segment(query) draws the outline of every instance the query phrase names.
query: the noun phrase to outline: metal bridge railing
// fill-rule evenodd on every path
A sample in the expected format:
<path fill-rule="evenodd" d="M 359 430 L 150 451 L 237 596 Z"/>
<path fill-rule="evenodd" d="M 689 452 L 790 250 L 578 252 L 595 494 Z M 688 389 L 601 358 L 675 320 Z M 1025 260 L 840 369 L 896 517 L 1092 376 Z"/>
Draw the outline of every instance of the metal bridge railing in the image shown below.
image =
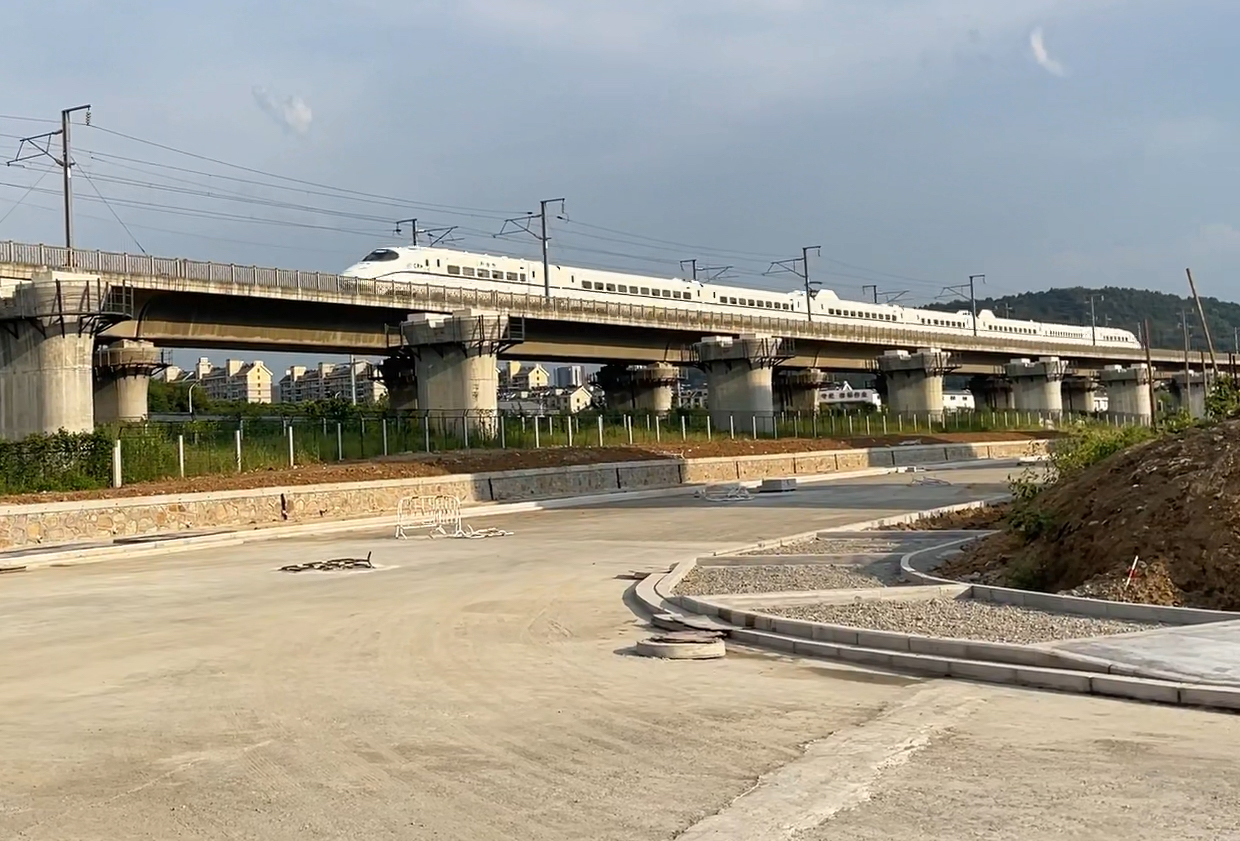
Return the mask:
<path fill-rule="evenodd" d="M 845 325 L 817 323 L 800 318 L 692 312 L 672 307 L 594 301 L 574 298 L 546 298 L 539 294 L 468 290 L 453 287 L 345 277 L 328 273 L 228 264 L 7 241 L 0 243 L 0 263 L 123 276 L 133 285 L 178 291 L 210 291 L 202 285 L 231 284 L 238 294 L 255 294 L 262 290 L 343 297 L 354 303 L 398 308 L 429 307 L 456 308 L 477 307 L 533 318 L 617 324 L 675 329 L 700 335 L 754 333 L 881 347 L 945 347 L 955 351 L 978 351 L 1032 356 L 1056 354 L 1076 358 L 1100 358 L 1137 362 L 1143 361 L 1141 348 L 1096 350 L 1090 347 L 984 335 L 946 338 L 935 331 L 865 324 Z"/>

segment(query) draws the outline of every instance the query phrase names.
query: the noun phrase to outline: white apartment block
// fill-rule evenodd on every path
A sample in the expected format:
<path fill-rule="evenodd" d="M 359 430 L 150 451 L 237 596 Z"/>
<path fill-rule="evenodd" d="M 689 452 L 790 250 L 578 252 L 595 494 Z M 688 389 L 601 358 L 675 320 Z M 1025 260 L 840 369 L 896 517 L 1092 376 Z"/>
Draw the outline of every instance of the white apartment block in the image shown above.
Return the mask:
<path fill-rule="evenodd" d="M 341 399 L 352 402 L 356 391 L 356 403 L 361 404 L 372 404 L 378 402 L 388 392 L 379 380 L 377 367 L 367 360 L 355 360 L 351 363 L 319 363 L 317 367 L 294 366 L 286 370 L 285 376 L 277 383 L 276 398 L 279 402 L 293 403 L 334 399 Z"/>
<path fill-rule="evenodd" d="M 228 359 L 223 366 L 213 366 L 208 357 L 201 357 L 193 370 L 187 371 L 173 365 L 155 374 L 155 378 L 172 383 L 185 384 L 198 388 L 208 397 L 215 400 L 238 401 L 254 403 L 272 403 L 272 391 L 273 375 L 261 360 L 246 362 L 240 360 Z"/>

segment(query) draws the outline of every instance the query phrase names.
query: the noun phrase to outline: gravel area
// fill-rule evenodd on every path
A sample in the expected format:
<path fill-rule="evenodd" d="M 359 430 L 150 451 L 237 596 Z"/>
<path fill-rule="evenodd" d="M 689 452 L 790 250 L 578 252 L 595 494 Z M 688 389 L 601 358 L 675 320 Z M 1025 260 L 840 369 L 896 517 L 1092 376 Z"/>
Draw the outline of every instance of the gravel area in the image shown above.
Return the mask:
<path fill-rule="evenodd" d="M 811 540 L 786 544 L 745 553 L 749 555 L 837 555 L 875 553 L 888 553 L 900 551 L 901 543 L 888 539 L 836 539 L 818 538 Z"/>
<path fill-rule="evenodd" d="M 890 586 L 898 583 L 898 565 L 892 562 L 860 565 L 809 564 L 805 565 L 772 565 L 696 566 L 675 588 L 676 593 L 685 595 L 738 594 L 868 588 Z"/>
<path fill-rule="evenodd" d="M 1152 629 L 1161 625 L 1059 614 L 970 600 L 933 599 L 912 601 L 870 601 L 839 605 L 811 605 L 770 608 L 766 612 L 791 618 L 869 629 L 933 636 L 1021 644 L 1109 635 Z"/>

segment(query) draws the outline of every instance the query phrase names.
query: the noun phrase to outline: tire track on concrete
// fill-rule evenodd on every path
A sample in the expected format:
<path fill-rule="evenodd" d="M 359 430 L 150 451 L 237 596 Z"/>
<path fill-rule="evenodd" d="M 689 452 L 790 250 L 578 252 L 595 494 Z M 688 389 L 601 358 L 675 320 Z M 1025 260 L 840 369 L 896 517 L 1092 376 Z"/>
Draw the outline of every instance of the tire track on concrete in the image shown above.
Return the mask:
<path fill-rule="evenodd" d="M 905 702 L 862 724 L 843 728 L 827 737 L 810 743 L 801 758 L 760 777 L 751 788 L 718 813 L 698 822 L 676 837 L 676 841 L 775 841 L 792 838 L 829 820 L 834 815 L 865 802 L 884 773 L 905 763 L 934 738 L 965 718 L 981 700 L 978 688 L 966 683 L 939 681 L 918 690 Z"/>

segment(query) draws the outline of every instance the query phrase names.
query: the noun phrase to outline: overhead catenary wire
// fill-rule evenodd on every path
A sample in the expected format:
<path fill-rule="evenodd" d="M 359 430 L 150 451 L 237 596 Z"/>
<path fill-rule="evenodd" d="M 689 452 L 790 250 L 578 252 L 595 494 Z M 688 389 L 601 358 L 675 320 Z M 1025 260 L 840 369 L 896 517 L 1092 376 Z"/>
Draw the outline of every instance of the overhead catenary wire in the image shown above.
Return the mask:
<path fill-rule="evenodd" d="M 148 181 L 96 170 L 92 173 L 97 193 L 101 184 L 112 184 L 127 191 L 151 191 L 205 200 L 243 204 L 259 208 L 352 221 L 381 223 L 387 231 L 392 214 L 371 214 L 338 207 L 306 205 L 267 195 L 247 195 L 235 189 L 239 185 L 260 190 L 318 196 L 331 202 L 364 203 L 402 209 L 425 209 L 438 213 L 496 220 L 512 215 L 512 211 L 430 202 L 335 186 L 303 178 L 292 177 L 190 151 L 103 126 L 96 121 L 84 130 L 95 133 L 96 139 L 109 136 L 232 171 L 224 173 L 118 153 L 91 146 L 88 153 L 96 163 L 146 174 Z M 657 252 L 689 251 L 755 263 L 751 272 L 745 264 L 734 269 L 734 275 L 761 278 L 757 263 L 779 256 L 770 252 L 698 245 L 574 219 L 564 219 L 565 226 L 558 238 L 558 251 L 668 267 L 667 276 L 678 276 L 678 260 L 660 258 Z M 377 230 L 365 230 L 314 222 L 253 216 L 136 199 L 129 196 L 116 196 L 114 190 L 104 202 L 115 216 L 117 208 L 242 224 L 255 224 L 311 230 L 378 239 L 383 235 Z M 868 267 L 825 256 L 821 262 L 851 270 L 842 272 L 825 266 L 815 271 L 818 276 L 872 282 L 877 276 L 941 289 L 941 282 Z M 573 235 L 628 247 L 633 250 L 594 248 L 568 238 Z M 215 182 L 224 180 L 235 187 L 228 189 L 217 183 L 207 184 L 180 176 L 194 176 Z M 159 230 L 129 218 L 125 223 L 135 229 Z M 482 242 L 481 234 L 460 229 L 465 238 Z M 626 271 L 607 264 L 596 269 Z M 182 233 L 208 239 L 204 236 L 164 229 L 168 233 Z M 28 120 L 55 123 L 41 117 Z M 241 241 L 218 236 L 219 241 Z"/>

